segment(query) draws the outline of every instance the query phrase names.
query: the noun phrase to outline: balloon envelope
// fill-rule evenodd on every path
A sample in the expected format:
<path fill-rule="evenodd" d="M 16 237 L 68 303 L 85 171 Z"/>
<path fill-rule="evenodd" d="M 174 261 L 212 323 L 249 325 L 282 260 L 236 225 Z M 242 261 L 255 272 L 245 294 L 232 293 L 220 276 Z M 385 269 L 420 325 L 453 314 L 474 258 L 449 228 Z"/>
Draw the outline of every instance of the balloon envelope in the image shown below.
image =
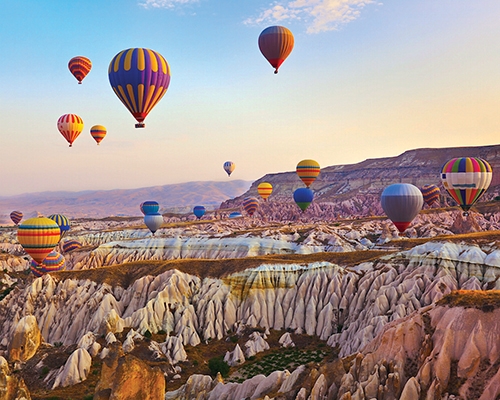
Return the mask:
<path fill-rule="evenodd" d="M 153 214 L 158 214 L 159 210 L 159 206 L 158 202 L 154 201 L 144 201 L 146 202 L 141 203 L 140 207 L 141 211 L 144 215 Z"/>
<path fill-rule="evenodd" d="M 195 206 L 193 210 L 194 215 L 199 219 L 205 214 L 206 210 L 204 206 Z"/>
<path fill-rule="evenodd" d="M 259 37 L 258 42 L 259 48 L 262 54 L 275 69 L 274 74 L 278 73 L 278 70 L 281 65 L 289 55 L 293 49 L 294 45 L 294 37 L 292 33 L 288 28 L 281 26 L 270 26 L 262 31 Z"/>
<path fill-rule="evenodd" d="M 420 189 L 413 185 L 405 183 L 399 183 L 390 185 L 383 190 L 381 197 L 381 205 L 385 213 L 394 224 L 400 233 L 404 232 L 422 208 L 424 200 Z"/>
<path fill-rule="evenodd" d="M 296 172 L 299 177 L 308 188 L 316 179 L 320 172 L 320 167 L 318 163 L 314 160 L 306 159 L 308 160 L 303 160 L 298 163 L 296 168 Z"/>
<path fill-rule="evenodd" d="M 48 218 L 51 219 L 56 222 L 60 229 L 61 238 L 69 231 L 70 227 L 70 223 L 69 219 L 65 216 L 61 214 L 52 214 L 54 215 L 49 215 Z"/>
<path fill-rule="evenodd" d="M 114 92 L 117 96 L 138 122 L 136 128 L 145 127 L 144 120 L 152 109 L 161 99 L 167 91 L 170 81 L 170 69 L 168 64 L 164 57 L 159 53 L 149 49 L 143 48 L 130 48 L 119 53 L 111 60 L 108 71 L 109 80 Z"/>
<path fill-rule="evenodd" d="M 82 118 L 75 114 L 63 114 L 58 120 L 57 125 L 58 129 L 62 135 L 67 141 L 69 144 L 71 148 L 73 143 L 83 130 L 84 124 Z"/>
<path fill-rule="evenodd" d="M 440 194 L 440 190 L 438 186 L 432 184 L 428 184 L 421 187 L 420 189 L 422 193 L 424 201 L 430 207 L 433 203 L 438 202 Z"/>
<path fill-rule="evenodd" d="M 161 227 L 164 221 L 162 215 L 158 213 L 154 214 L 146 214 L 144 217 L 144 222 L 145 224 L 153 234 Z"/>
<path fill-rule="evenodd" d="M 86 57 L 82 56 L 76 56 L 71 59 L 68 64 L 68 67 L 70 71 L 77 80 L 80 85 L 84 79 L 90 71 L 92 66 L 91 60 Z"/>
<path fill-rule="evenodd" d="M 17 234 L 18 240 L 24 249 L 36 262 L 41 263 L 45 258 L 54 248 L 58 244 L 60 237 L 60 229 L 56 222 L 51 219 L 41 216 L 37 217 L 31 218 L 19 225 Z"/>
<path fill-rule="evenodd" d="M 82 243 L 76 240 L 67 240 L 63 242 L 62 247 L 63 252 L 66 253 L 76 250 L 82 247 Z"/>
<path fill-rule="evenodd" d="M 460 206 L 465 213 L 475 204 L 488 188 L 492 179 L 492 168 L 488 162 L 480 158 L 472 157 L 461 157 L 452 159 L 445 163 L 442 169 L 441 174 L 442 182 L 445 188 L 451 196 Z"/>
<path fill-rule="evenodd" d="M 23 217 L 23 213 L 19 211 L 14 211 L 10 213 L 10 217 L 11 219 L 14 223 L 16 226 L 21 221 Z"/>
<path fill-rule="evenodd" d="M 232 212 L 229 214 L 229 218 L 233 219 L 236 218 L 241 218 L 242 216 L 243 215 L 239 212 Z"/>
<path fill-rule="evenodd" d="M 294 200 L 301 210 L 304 211 L 306 210 L 313 200 L 314 194 L 312 190 L 308 188 L 299 188 L 294 191 L 294 192 L 293 196 Z"/>
<path fill-rule="evenodd" d="M 235 163 L 231 161 L 226 161 L 223 165 L 224 170 L 225 170 L 228 175 L 229 177 L 234 170 L 235 168 Z"/>
<path fill-rule="evenodd" d="M 267 182 L 263 182 L 259 184 L 257 188 L 259 194 L 265 201 L 271 195 L 273 188 L 271 184 Z"/>
<path fill-rule="evenodd" d="M 101 125 L 95 125 L 91 127 L 90 132 L 93 139 L 97 142 L 98 146 L 100 143 L 106 135 L 107 131 L 105 127 Z"/>
<path fill-rule="evenodd" d="M 257 199 L 253 197 L 249 197 L 251 198 L 245 198 L 243 201 L 243 207 L 249 216 L 252 216 L 258 208 L 259 204 Z"/>
<path fill-rule="evenodd" d="M 65 269 L 65 258 L 60 253 L 56 251 L 51 251 L 47 256 L 40 264 L 33 259 L 30 264 L 30 268 L 33 274 L 38 277 L 46 273 L 52 272 L 61 271 Z"/>

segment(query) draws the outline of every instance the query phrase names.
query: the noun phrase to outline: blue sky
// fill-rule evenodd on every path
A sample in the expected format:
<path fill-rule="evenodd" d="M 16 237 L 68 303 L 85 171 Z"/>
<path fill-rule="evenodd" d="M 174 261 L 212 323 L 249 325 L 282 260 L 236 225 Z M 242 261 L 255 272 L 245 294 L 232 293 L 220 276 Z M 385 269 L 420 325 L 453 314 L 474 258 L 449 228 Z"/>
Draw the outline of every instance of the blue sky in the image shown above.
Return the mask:
<path fill-rule="evenodd" d="M 324 166 L 358 162 L 368 158 L 394 156 L 412 148 L 491 145 L 500 142 L 500 2 L 496 0 L 391 0 L 385 1 L 329 0 L 262 1 L 258 0 L 136 0 L 78 1 L 0 0 L 0 102 L 2 163 L 0 173 L 0 196 L 39 191 L 132 188 L 200 180 L 228 180 L 221 166 L 227 159 L 237 163 L 231 179 L 255 180 L 268 173 L 294 170 L 298 161 L 311 157 Z M 170 64 L 172 79 L 167 93 L 146 119 L 146 129 L 134 129 L 135 121 L 111 90 L 106 73 L 110 61 L 119 51 L 132 47 L 146 47 L 160 52 Z M 295 35 L 295 48 L 277 75 L 258 50 L 257 39 L 264 27 L 277 24 L 287 26 Z M 66 112 L 81 115 L 86 127 L 70 149 L 56 128 L 57 119 Z M 94 67 L 80 86 L 67 69 L 68 60 L 79 54 L 91 58 Z M 108 134 L 98 147 L 91 137 L 90 127 L 97 124 L 107 126 Z"/>

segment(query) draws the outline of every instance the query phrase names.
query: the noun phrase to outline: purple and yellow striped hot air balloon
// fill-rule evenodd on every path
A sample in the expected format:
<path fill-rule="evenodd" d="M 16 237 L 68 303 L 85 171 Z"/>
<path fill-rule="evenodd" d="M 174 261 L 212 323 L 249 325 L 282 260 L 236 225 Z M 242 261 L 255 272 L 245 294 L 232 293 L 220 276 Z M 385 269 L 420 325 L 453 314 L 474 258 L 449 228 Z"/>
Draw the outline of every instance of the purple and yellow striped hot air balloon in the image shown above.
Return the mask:
<path fill-rule="evenodd" d="M 64 114 L 58 119 L 57 126 L 59 130 L 62 135 L 68 142 L 70 147 L 83 130 L 84 124 L 82 118 L 75 114 Z"/>
<path fill-rule="evenodd" d="M 294 37 L 292 33 L 288 28 L 281 26 L 270 26 L 262 31 L 259 37 L 258 42 L 259 48 L 262 54 L 275 69 L 274 73 L 277 74 L 279 68 L 292 51 L 294 46 Z"/>
<path fill-rule="evenodd" d="M 424 201 L 429 207 L 434 203 L 438 201 L 439 199 L 440 194 L 440 190 L 438 186 L 432 184 L 423 185 L 420 189 L 422 193 Z"/>
<path fill-rule="evenodd" d="M 257 199 L 253 197 L 248 197 L 250 198 L 245 198 L 243 201 L 243 207 L 249 216 L 253 216 L 259 205 L 258 201 Z"/>
<path fill-rule="evenodd" d="M 10 213 L 10 217 L 12 221 L 13 221 L 15 225 L 18 225 L 20 221 L 21 221 L 23 217 L 23 213 L 19 211 L 13 211 Z"/>
<path fill-rule="evenodd" d="M 31 272 L 37 277 L 39 277 L 46 273 L 52 272 L 61 271 L 65 269 L 65 258 L 59 252 L 55 251 L 50 252 L 41 263 L 36 262 L 35 260 L 31 260 L 30 265 Z"/>
<path fill-rule="evenodd" d="M 71 240 L 67 240 L 63 242 L 62 247 L 62 251 L 65 253 L 72 252 L 70 251 L 76 250 L 82 247 L 82 243 L 76 240 L 72 239 Z"/>
<path fill-rule="evenodd" d="M 93 138 L 97 143 L 97 145 L 99 145 L 106 135 L 107 131 L 105 127 L 101 125 L 95 125 L 91 127 L 90 132 L 90 133 Z"/>
<path fill-rule="evenodd" d="M 315 160 L 307 159 L 299 162 L 296 168 L 296 172 L 299 177 L 308 188 L 316 179 L 320 172 L 320 168 L 319 164 Z"/>
<path fill-rule="evenodd" d="M 475 204 L 488 188 L 492 179 L 492 169 L 489 163 L 481 158 L 473 157 L 463 157 L 459 158 L 454 158 L 445 163 L 442 169 L 441 174 L 442 182 L 445 188 L 451 196 L 460 206 L 464 212 L 464 215 L 468 215 L 468 210 Z"/>
<path fill-rule="evenodd" d="M 54 248 L 58 244 L 60 237 L 60 229 L 57 223 L 51 219 L 39 215 L 39 217 L 31 218 L 19 225 L 17 234 L 18 240 L 24 249 L 36 262 L 41 263 L 45 258 Z"/>
<path fill-rule="evenodd" d="M 108 75 L 110 83 L 115 93 L 137 121 L 136 128 L 141 128 L 145 126 L 144 121 L 148 114 L 164 95 L 168 88 L 171 78 L 169 65 L 163 56 L 157 52 L 144 48 L 130 48 L 119 53 L 111 60 L 108 71 Z"/>
<path fill-rule="evenodd" d="M 235 163 L 231 161 L 227 161 L 223 163 L 223 168 L 228 175 L 229 178 L 231 174 L 235 169 Z"/>
<path fill-rule="evenodd" d="M 273 188 L 271 184 L 267 182 L 262 182 L 258 185 L 257 189 L 258 193 L 264 200 L 265 201 L 267 201 L 267 198 L 271 195 Z"/>
<path fill-rule="evenodd" d="M 70 71 L 77 80 L 80 85 L 83 80 L 90 71 L 92 66 L 91 60 L 86 57 L 82 56 L 76 56 L 71 59 L 68 64 L 68 67 Z"/>

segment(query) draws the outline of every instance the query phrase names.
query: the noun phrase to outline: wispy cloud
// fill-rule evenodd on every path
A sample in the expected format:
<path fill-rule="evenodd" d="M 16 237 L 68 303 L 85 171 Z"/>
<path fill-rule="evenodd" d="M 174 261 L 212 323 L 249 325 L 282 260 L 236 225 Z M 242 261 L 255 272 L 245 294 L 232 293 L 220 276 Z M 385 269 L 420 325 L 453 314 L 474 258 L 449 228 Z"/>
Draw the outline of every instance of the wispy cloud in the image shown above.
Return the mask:
<path fill-rule="evenodd" d="M 146 0 L 138 4 L 146 8 L 162 8 L 173 9 L 179 6 L 182 6 L 188 4 L 196 3 L 200 0 Z"/>
<path fill-rule="evenodd" d="M 307 33 L 317 33 L 325 31 L 336 30 L 342 25 L 354 20 L 359 17 L 361 11 L 366 5 L 376 3 L 376 0 L 293 0 L 295 1 L 282 2 L 278 1 L 270 5 L 268 9 L 262 11 L 258 17 L 248 19 L 243 23 L 250 24 L 259 24 L 263 22 L 273 23 L 288 20 L 302 20 L 308 23 Z"/>

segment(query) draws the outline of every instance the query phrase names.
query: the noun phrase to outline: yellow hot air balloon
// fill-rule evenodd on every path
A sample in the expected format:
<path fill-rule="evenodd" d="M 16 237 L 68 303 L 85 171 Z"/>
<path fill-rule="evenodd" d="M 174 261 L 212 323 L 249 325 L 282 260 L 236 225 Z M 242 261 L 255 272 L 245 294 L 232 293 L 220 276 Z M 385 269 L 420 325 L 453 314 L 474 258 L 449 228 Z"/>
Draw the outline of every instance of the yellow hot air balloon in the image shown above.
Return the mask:
<path fill-rule="evenodd" d="M 269 196 L 271 195 L 273 188 L 271 184 L 267 182 L 261 182 L 258 186 L 257 191 L 258 189 L 258 194 L 266 201 Z"/>
<path fill-rule="evenodd" d="M 296 171 L 299 177 L 304 183 L 308 187 L 315 181 L 320 172 L 320 168 L 319 163 L 314 160 L 307 159 L 301 161 L 297 164 Z"/>
<path fill-rule="evenodd" d="M 106 135 L 107 131 L 105 127 L 101 125 L 95 125 L 91 127 L 90 132 L 90 133 L 93 138 L 97 143 L 98 146 L 100 143 Z"/>
<path fill-rule="evenodd" d="M 60 229 L 58 224 L 53 220 L 40 215 L 39 217 L 31 218 L 25 221 L 20 225 L 18 227 L 17 237 L 19 242 L 27 253 L 38 263 L 42 263 L 47 256 L 54 248 L 58 243 L 60 239 Z"/>

